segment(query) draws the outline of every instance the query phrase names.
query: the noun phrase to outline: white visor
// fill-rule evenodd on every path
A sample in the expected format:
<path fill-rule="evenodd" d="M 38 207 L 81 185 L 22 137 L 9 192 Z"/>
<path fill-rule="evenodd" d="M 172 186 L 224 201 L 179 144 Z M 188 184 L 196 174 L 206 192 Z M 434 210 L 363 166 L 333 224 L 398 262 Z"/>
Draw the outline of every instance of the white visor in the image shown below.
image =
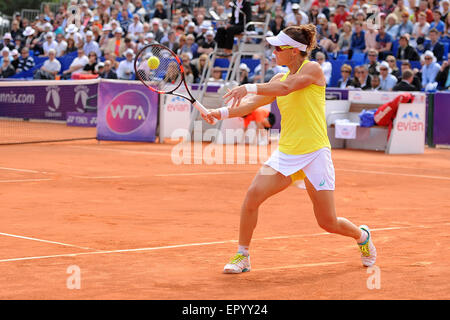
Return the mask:
<path fill-rule="evenodd" d="M 296 41 L 287 35 L 282 31 L 280 31 L 280 33 L 276 36 L 271 37 L 267 37 L 266 39 L 269 44 L 273 46 L 291 46 L 295 48 L 297 48 L 301 51 L 306 52 L 307 50 L 307 45 L 301 43 Z"/>

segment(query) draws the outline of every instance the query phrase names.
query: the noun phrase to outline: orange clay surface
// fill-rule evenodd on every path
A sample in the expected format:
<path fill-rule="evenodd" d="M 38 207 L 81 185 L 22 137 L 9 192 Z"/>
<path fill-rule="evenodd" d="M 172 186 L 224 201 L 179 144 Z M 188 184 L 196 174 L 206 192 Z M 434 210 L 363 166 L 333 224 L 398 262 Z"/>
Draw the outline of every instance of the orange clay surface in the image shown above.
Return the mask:
<path fill-rule="evenodd" d="M 222 275 L 223 266 L 236 251 L 241 201 L 260 164 L 208 164 L 175 165 L 170 156 L 175 144 L 155 144 L 89 141 L 5 146 L 0 146 L 0 299 L 296 299 L 450 299 L 450 249 L 450 150 L 427 149 L 423 155 L 387 155 L 383 153 L 352 150 L 332 150 L 336 172 L 336 204 L 338 215 L 346 217 L 358 225 L 367 223 L 373 230 L 373 238 L 379 254 L 377 264 L 380 276 L 380 289 L 368 289 L 367 283 L 371 273 L 361 265 L 358 249 L 353 239 L 326 233 L 318 227 L 306 191 L 291 187 L 262 204 L 258 224 L 251 247 L 252 272 L 238 275 Z M 67 289 L 69 266 L 78 266 L 81 273 L 81 289 Z"/>

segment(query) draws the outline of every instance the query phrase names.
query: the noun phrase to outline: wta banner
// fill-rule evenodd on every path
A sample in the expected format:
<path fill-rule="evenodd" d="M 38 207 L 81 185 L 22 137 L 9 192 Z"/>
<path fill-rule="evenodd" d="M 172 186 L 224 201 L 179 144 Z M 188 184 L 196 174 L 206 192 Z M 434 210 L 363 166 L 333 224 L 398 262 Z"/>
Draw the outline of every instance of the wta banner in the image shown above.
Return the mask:
<path fill-rule="evenodd" d="M 73 112 L 85 113 L 86 107 L 96 109 L 98 81 L 10 81 L 0 82 L 0 117 L 6 117 L 28 119 L 35 119 L 65 121 L 68 112 Z"/>
<path fill-rule="evenodd" d="M 156 137 L 156 130 L 158 110 L 158 94 L 153 92 L 137 81 L 115 81 L 102 80 L 99 85 L 97 124 L 97 140 L 137 141 L 154 142 Z"/>

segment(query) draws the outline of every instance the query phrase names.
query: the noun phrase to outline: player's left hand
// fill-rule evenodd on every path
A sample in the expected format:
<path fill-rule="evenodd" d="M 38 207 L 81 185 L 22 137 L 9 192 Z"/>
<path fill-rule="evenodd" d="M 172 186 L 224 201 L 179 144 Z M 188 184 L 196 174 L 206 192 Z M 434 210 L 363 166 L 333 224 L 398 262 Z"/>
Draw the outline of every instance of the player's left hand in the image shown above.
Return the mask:
<path fill-rule="evenodd" d="M 232 99 L 233 101 L 231 108 L 234 108 L 238 106 L 243 98 L 247 95 L 247 91 L 246 86 L 242 85 L 234 88 L 224 95 L 223 97 L 225 100 L 225 105 L 229 105 L 228 104 Z"/>
<path fill-rule="evenodd" d="M 204 120 L 208 123 L 212 125 L 213 125 L 216 120 L 220 120 L 221 118 L 221 113 L 216 110 L 210 110 L 208 114 L 206 115 L 201 115 L 203 119 Z"/>

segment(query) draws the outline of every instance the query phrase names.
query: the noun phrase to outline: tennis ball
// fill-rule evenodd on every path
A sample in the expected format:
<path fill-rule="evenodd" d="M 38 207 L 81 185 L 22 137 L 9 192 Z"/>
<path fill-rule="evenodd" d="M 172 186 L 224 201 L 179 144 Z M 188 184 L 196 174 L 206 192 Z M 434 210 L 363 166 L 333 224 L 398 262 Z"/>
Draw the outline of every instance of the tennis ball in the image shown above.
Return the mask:
<path fill-rule="evenodd" d="M 154 69 L 158 68 L 158 67 L 160 63 L 159 59 L 157 57 L 153 56 L 149 58 L 147 62 L 150 69 Z"/>

